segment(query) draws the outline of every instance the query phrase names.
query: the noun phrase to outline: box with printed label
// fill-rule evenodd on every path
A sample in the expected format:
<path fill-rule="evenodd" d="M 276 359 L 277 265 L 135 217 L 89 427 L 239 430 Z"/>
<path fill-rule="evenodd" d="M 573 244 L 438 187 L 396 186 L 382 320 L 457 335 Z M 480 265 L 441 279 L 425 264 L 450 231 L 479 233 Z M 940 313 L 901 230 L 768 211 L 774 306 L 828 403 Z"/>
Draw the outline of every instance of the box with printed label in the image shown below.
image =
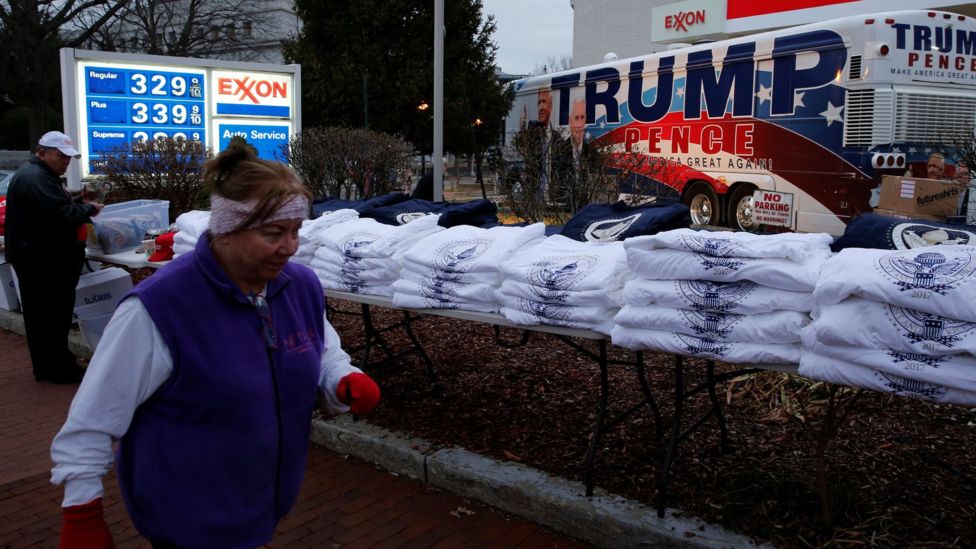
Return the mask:
<path fill-rule="evenodd" d="M 939 222 L 945 222 L 946 218 L 943 216 L 937 216 L 907 212 L 903 212 L 879 208 L 874 208 L 873 213 L 902 220 L 919 220 Z"/>
<path fill-rule="evenodd" d="M 121 268 L 113 267 L 81 275 L 76 290 L 75 309 L 91 305 L 90 314 L 113 311 L 115 307 L 133 286 L 131 278 L 128 272 Z"/>
<path fill-rule="evenodd" d="M 0 294 L 0 309 L 12 311 L 19 309 L 19 301 L 15 278 L 11 264 L 4 263 L 0 265 Z"/>
<path fill-rule="evenodd" d="M 941 217 L 953 216 L 958 214 L 965 191 L 967 185 L 952 181 L 896 176 L 884 176 L 882 182 L 878 208 L 911 214 L 920 214 Z"/>

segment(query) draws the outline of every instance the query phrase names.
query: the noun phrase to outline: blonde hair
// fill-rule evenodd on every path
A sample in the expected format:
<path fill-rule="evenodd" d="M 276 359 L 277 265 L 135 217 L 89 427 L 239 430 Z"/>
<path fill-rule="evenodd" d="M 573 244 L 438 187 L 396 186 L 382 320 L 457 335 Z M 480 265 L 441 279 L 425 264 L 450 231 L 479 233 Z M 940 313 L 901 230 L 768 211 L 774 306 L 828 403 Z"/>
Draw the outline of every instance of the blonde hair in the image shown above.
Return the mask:
<path fill-rule="evenodd" d="M 293 196 L 301 194 L 310 204 L 311 195 L 298 174 L 287 165 L 281 162 L 260 159 L 251 147 L 245 144 L 234 143 L 205 164 L 203 174 L 205 184 L 214 195 L 240 202 L 256 200 L 256 205 L 250 213 L 234 230 L 257 225 L 274 214 Z"/>

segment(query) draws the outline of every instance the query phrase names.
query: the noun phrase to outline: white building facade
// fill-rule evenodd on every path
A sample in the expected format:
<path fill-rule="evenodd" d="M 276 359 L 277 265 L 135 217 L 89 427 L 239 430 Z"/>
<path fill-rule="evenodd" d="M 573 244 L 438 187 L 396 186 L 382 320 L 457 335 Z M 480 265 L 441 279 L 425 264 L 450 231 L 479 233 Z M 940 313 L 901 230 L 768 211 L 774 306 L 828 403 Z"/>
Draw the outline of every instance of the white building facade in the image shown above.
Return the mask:
<path fill-rule="evenodd" d="M 569 0 L 574 10 L 573 65 L 578 67 L 602 62 L 609 52 L 622 59 L 663 50 L 670 44 L 709 41 L 858 14 L 909 9 L 936 9 L 976 17 L 976 3 L 961 3 L 957 1 L 907 0 L 681 0 Z"/>

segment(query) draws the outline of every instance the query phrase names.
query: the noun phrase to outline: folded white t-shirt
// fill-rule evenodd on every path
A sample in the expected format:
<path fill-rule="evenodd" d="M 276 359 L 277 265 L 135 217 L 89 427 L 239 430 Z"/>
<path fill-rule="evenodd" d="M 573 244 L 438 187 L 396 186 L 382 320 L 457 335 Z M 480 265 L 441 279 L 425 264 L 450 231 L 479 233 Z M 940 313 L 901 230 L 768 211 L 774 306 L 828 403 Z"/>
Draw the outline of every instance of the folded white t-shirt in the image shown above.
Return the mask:
<path fill-rule="evenodd" d="M 833 345 L 881 349 L 929 355 L 959 354 L 964 353 L 976 356 L 976 323 L 953 319 L 857 297 L 850 297 L 836 304 L 820 306 L 813 311 L 814 321 L 803 331 L 803 341 L 810 346 L 815 340 L 826 345 Z"/>
<path fill-rule="evenodd" d="M 400 267 L 400 278 L 424 285 L 429 279 L 449 282 L 457 284 L 486 284 L 492 286 L 499 286 L 501 279 L 501 272 L 488 270 L 469 272 L 463 272 L 447 271 L 429 266 L 416 264 L 405 260 Z"/>
<path fill-rule="evenodd" d="M 571 290 L 561 290 L 539 286 L 509 279 L 504 279 L 498 292 L 512 298 L 522 298 L 546 303 L 581 306 L 589 306 L 613 308 L 618 308 L 622 305 L 621 289 Z"/>
<path fill-rule="evenodd" d="M 797 364 L 800 359 L 800 345 L 795 343 L 777 344 L 720 341 L 667 331 L 638 329 L 615 324 L 610 333 L 614 345 L 633 350 L 652 350 L 692 357 L 701 357 L 736 364 Z"/>
<path fill-rule="evenodd" d="M 874 354 L 883 352 L 853 347 L 849 348 L 837 348 L 835 353 L 829 355 L 822 353 L 828 346 L 818 346 L 814 349 L 804 348 L 798 370 L 799 374 L 808 378 L 853 387 L 858 387 L 893 394 L 899 396 L 917 398 L 934 402 L 960 404 L 967 406 L 976 406 L 976 392 L 945 385 L 940 382 L 948 377 L 923 379 L 918 376 L 910 377 L 902 374 L 907 372 L 888 360 L 885 368 L 875 368 L 873 364 L 881 363 Z M 865 361 L 852 360 L 864 355 Z"/>
<path fill-rule="evenodd" d="M 521 310 L 502 306 L 500 310 L 501 314 L 510 321 L 516 324 L 528 326 L 537 325 L 547 325 L 593 331 L 603 334 L 608 335 L 613 325 L 612 320 L 613 310 L 608 311 L 607 316 L 612 317 L 602 321 L 584 321 L 571 318 L 564 318 L 549 316 L 542 316 Z"/>
<path fill-rule="evenodd" d="M 629 248 L 627 254 L 628 266 L 639 277 L 658 280 L 706 280 L 724 282 L 750 280 L 762 285 L 792 291 L 809 292 L 815 287 L 821 266 L 830 254 L 824 253 L 812 253 L 803 260 L 797 261 L 781 258 L 718 257 L 693 252 L 668 249 L 643 250 L 638 248 Z"/>
<path fill-rule="evenodd" d="M 357 255 L 344 255 L 329 247 L 321 246 L 313 253 L 318 262 L 358 269 L 397 269 L 397 265 L 394 259 L 390 257 L 364 257 Z"/>
<path fill-rule="evenodd" d="M 204 231 L 208 229 L 211 212 L 204 210 L 192 210 L 183 213 L 176 218 L 175 222 L 176 228 L 184 237 L 195 243 Z"/>
<path fill-rule="evenodd" d="M 312 261 L 310 267 L 317 273 L 320 278 L 324 277 L 339 278 L 343 277 L 355 280 L 365 281 L 374 283 L 381 282 L 391 283 L 399 278 L 399 272 L 397 269 L 381 268 L 369 268 L 363 269 L 357 268 L 355 264 L 339 264 L 332 262 L 325 262 L 316 257 Z"/>
<path fill-rule="evenodd" d="M 545 226 L 542 222 L 523 227 L 499 226 L 487 229 L 464 225 L 459 225 L 425 236 L 419 240 L 405 252 L 403 262 L 435 268 L 448 272 L 498 272 L 502 264 L 514 251 L 519 250 L 544 237 L 545 233 Z"/>
<path fill-rule="evenodd" d="M 846 248 L 824 263 L 814 294 L 816 302 L 821 305 L 836 304 L 850 296 L 858 296 L 915 310 L 954 319 L 976 322 L 976 247 L 955 245 L 896 250 Z"/>
<path fill-rule="evenodd" d="M 414 294 L 403 291 L 398 291 L 393 294 L 393 302 L 394 306 L 402 308 L 419 309 L 452 309 L 482 312 L 497 313 L 499 307 L 497 303 L 484 303 L 467 300 L 458 299 L 445 296 Z"/>
<path fill-rule="evenodd" d="M 744 314 L 764 313 L 779 310 L 788 310 L 806 312 L 812 311 L 814 303 L 812 292 L 808 291 L 802 292 L 783 290 L 760 285 L 750 280 L 744 280 L 732 282 L 719 282 L 703 280 L 652 280 L 641 278 L 635 278 L 626 283 L 623 290 L 622 299 L 625 304 L 640 306 L 653 304 L 676 309 L 689 309 Z"/>
<path fill-rule="evenodd" d="M 586 323 L 603 323 L 614 318 L 618 310 L 617 308 L 599 307 L 588 307 L 546 303 L 501 295 L 500 304 L 504 307 L 516 311 L 535 316 L 563 320 L 571 320 Z"/>
<path fill-rule="evenodd" d="M 321 273 L 316 271 L 316 274 L 323 288 L 329 290 L 334 290 L 344 292 L 392 297 L 393 293 L 392 283 L 386 282 L 373 283 L 353 278 L 325 276 Z"/>
<path fill-rule="evenodd" d="M 359 212 L 352 209 L 342 209 L 334 211 L 325 212 L 316 218 L 304 220 L 299 230 L 299 245 L 314 242 L 318 245 L 317 238 L 320 232 L 336 224 L 355 219 L 359 217 Z"/>
<path fill-rule="evenodd" d="M 822 255 L 829 252 L 833 237 L 825 233 L 798 233 L 754 234 L 746 232 L 711 231 L 687 229 L 676 229 L 651 235 L 634 237 L 623 241 L 627 250 L 644 250 L 669 249 L 722 257 L 779 258 L 802 262 L 811 254 Z"/>
<path fill-rule="evenodd" d="M 448 282 L 433 282 L 429 284 L 420 284 L 407 280 L 401 279 L 393 282 L 394 296 L 398 293 L 405 293 L 411 295 L 428 297 L 442 301 L 469 301 L 490 307 L 497 308 L 497 304 L 492 286 L 484 284 L 456 284 Z"/>
<path fill-rule="evenodd" d="M 793 311 L 778 311 L 746 315 L 675 309 L 651 305 L 640 307 L 628 305 L 622 308 L 616 316 L 614 321 L 619 325 L 632 328 L 674 332 L 724 341 L 749 342 L 769 344 L 795 343 L 800 341 L 800 330 L 809 324 L 811 320 L 809 314 Z"/>
<path fill-rule="evenodd" d="M 550 289 L 563 291 L 572 290 L 579 291 L 583 290 L 616 289 L 621 287 L 628 272 L 623 242 L 580 242 L 558 234 L 544 239 L 534 245 L 517 250 L 502 265 L 503 278 Z"/>

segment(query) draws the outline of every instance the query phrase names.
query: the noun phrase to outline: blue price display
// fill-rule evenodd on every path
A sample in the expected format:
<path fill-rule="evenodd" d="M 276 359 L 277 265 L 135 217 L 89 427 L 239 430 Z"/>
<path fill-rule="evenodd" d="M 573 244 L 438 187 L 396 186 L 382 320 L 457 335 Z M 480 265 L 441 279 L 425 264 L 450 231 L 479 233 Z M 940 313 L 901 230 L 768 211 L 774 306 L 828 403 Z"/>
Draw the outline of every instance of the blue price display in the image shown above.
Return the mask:
<path fill-rule="evenodd" d="M 205 97 L 206 83 L 204 74 L 181 71 L 149 70 L 126 68 L 88 66 L 84 72 L 86 95 L 84 99 L 88 128 L 87 132 L 89 159 L 95 159 L 104 153 L 127 145 L 160 138 L 170 138 L 205 141 L 207 121 Z"/>

